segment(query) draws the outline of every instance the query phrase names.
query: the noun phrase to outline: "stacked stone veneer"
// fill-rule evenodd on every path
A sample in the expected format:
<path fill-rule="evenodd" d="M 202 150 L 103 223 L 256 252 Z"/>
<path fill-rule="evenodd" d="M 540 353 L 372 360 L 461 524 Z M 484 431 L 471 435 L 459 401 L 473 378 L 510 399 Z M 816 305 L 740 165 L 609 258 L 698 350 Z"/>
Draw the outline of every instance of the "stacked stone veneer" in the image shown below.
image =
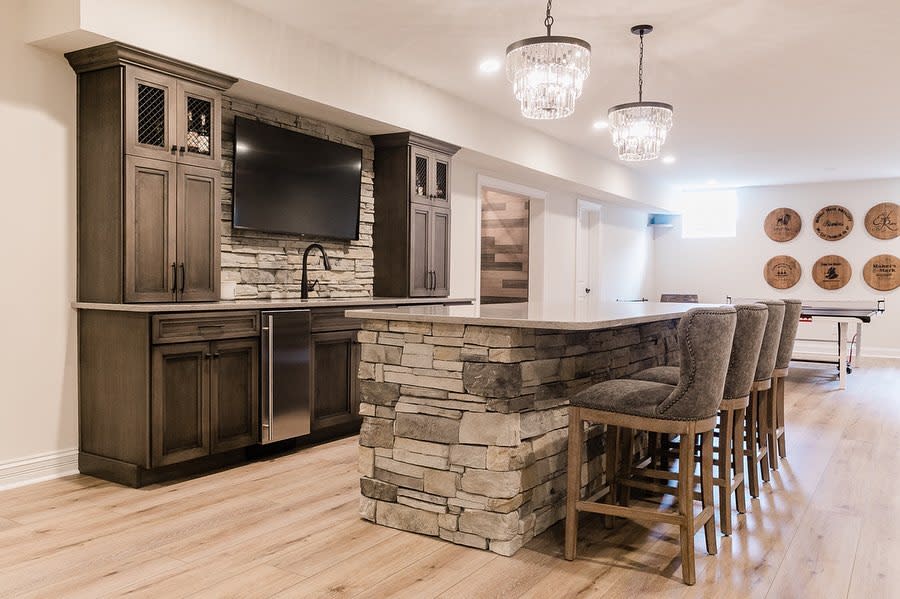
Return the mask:
<path fill-rule="evenodd" d="M 235 291 L 237 298 L 299 298 L 303 252 L 311 242 L 320 242 L 329 254 L 331 270 L 325 271 L 318 253 L 309 256 L 310 280 L 319 280 L 318 287 L 310 295 L 314 297 L 364 297 L 373 295 L 373 242 L 374 204 L 373 189 L 374 167 L 374 146 L 369 136 L 331 124 L 226 96 L 223 100 L 222 148 L 223 152 L 222 228 L 221 248 L 222 282 L 235 282 Z M 301 236 L 232 229 L 232 188 L 234 149 L 234 116 L 240 116 L 362 149 L 362 167 L 359 240 L 341 241 L 305 238 Z"/>
<path fill-rule="evenodd" d="M 379 524 L 438 537 L 454 542 L 511 556 L 527 541 L 564 517 L 567 458 L 567 397 L 592 383 L 628 375 L 646 367 L 676 363 L 676 320 L 594 332 L 568 332 L 446 324 L 368 320 L 360 332 L 361 353 L 360 378 L 363 422 L 360 436 L 361 516 Z M 599 487 L 605 436 L 598 426 L 589 433 L 585 478 L 592 490 Z"/>

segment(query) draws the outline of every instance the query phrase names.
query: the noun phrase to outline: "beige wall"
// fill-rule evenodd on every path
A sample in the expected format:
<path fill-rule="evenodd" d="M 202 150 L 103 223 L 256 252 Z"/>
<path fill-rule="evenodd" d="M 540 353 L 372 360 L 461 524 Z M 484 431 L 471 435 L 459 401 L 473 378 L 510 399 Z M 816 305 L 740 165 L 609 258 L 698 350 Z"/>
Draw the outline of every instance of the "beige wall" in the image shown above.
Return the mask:
<path fill-rule="evenodd" d="M 3 233 L 0 237 L 0 251 L 4 265 L 0 327 L 4 337 L 0 358 L 0 375 L 3 411 L 0 420 L 0 464 L 15 459 L 77 447 L 76 372 L 76 314 L 69 306 L 75 294 L 75 76 L 63 58 L 23 43 L 23 20 L 24 0 L 5 0 L 0 23 L 0 127 L 4 140 L 0 147 L 2 170 Z"/>
<path fill-rule="evenodd" d="M 862 279 L 862 267 L 871 256 L 883 253 L 900 254 L 900 238 L 889 241 L 877 240 L 866 232 L 863 221 L 868 209 L 882 201 L 900 202 L 900 179 L 745 188 L 738 190 L 737 237 L 718 239 L 682 239 L 680 225 L 660 233 L 655 243 L 656 283 L 658 293 L 699 293 L 701 302 L 723 302 L 728 295 L 735 297 L 795 297 L 807 300 L 872 301 L 886 297 L 887 312 L 864 330 L 863 354 L 900 357 L 900 290 L 881 292 L 870 289 Z M 812 220 L 818 210 L 829 204 L 839 204 L 849 208 L 855 218 L 854 228 L 847 238 L 834 242 L 822 240 L 812 230 Z M 820 288 L 811 280 L 811 265 L 820 257 L 828 254 L 843 255 L 853 267 L 852 281 L 841 290 L 827 291 Z M 763 277 L 764 264 L 772 257 L 781 254 L 791 255 L 800 262 L 803 272 L 800 282 L 790 290 L 778 291 L 768 286 Z M 777 243 L 767 237 L 763 228 L 764 219 L 770 211 L 779 207 L 794 208 L 802 217 L 802 228 L 797 238 L 787 243 Z M 819 338 L 835 336 L 835 326 L 815 324 L 802 327 L 800 336 Z"/>

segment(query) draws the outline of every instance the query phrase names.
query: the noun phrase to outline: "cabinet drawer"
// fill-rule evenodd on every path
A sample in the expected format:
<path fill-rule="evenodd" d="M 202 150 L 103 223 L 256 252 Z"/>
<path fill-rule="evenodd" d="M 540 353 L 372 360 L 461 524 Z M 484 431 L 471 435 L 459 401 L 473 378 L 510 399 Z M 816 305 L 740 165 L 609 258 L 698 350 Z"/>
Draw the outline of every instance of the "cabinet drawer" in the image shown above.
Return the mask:
<path fill-rule="evenodd" d="M 344 314 L 345 310 L 351 308 L 343 308 L 339 309 L 313 310 L 311 316 L 311 329 L 313 332 L 336 331 L 355 330 L 361 328 L 361 322 L 357 319 L 347 318 Z"/>
<path fill-rule="evenodd" d="M 152 340 L 153 344 L 236 338 L 257 336 L 260 330 L 259 323 L 259 311 L 242 311 L 240 312 L 221 312 L 154 315 L 152 319 Z"/>

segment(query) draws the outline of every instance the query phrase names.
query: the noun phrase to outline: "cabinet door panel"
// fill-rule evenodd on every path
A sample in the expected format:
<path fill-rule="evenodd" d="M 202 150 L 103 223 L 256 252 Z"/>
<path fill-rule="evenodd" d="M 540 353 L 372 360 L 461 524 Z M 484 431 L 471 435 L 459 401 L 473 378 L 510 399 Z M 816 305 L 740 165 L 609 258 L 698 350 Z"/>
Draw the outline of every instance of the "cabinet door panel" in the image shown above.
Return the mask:
<path fill-rule="evenodd" d="M 219 242 L 220 210 L 219 199 L 220 175 L 218 171 L 196 167 L 179 165 L 178 170 L 178 190 L 177 213 L 178 230 L 177 241 L 177 259 L 179 271 L 178 296 L 179 301 L 201 301 L 218 299 L 220 282 L 220 247 Z"/>
<path fill-rule="evenodd" d="M 312 431 L 357 420 L 359 403 L 357 378 L 359 362 L 358 346 L 355 340 L 357 331 L 343 331 L 328 333 L 320 333 L 312 335 L 312 361 L 314 369 L 312 411 Z"/>
<path fill-rule="evenodd" d="M 154 71 L 128 66 L 125 70 L 125 152 L 132 155 L 169 161 L 176 161 L 176 153 L 171 146 L 177 145 L 176 134 L 176 118 L 175 101 L 177 84 L 174 78 Z"/>
<path fill-rule="evenodd" d="M 215 453 L 250 445 L 258 441 L 259 417 L 258 385 L 259 381 L 259 348 L 257 339 L 238 339 L 236 340 L 214 342 L 211 347 L 213 357 L 210 378 L 210 418 L 211 452 Z"/>
<path fill-rule="evenodd" d="M 208 455 L 210 450 L 209 432 L 209 361 L 206 356 L 209 352 L 209 343 L 187 343 L 156 346 L 153 351 L 151 406 L 151 443 L 152 465 L 156 467 L 188 460 Z"/>
<path fill-rule="evenodd" d="M 424 149 L 412 146 L 410 148 L 410 197 L 413 201 L 426 202 L 430 202 L 430 197 L 433 192 L 432 188 L 433 178 L 431 172 L 433 170 L 432 161 L 433 163 L 432 153 Z"/>
<path fill-rule="evenodd" d="M 221 121 L 221 95 L 217 91 L 198 85 L 186 82 L 179 82 L 177 88 L 177 142 L 179 147 L 178 162 L 207 168 L 220 169 L 221 163 L 220 133 L 219 128 Z"/>
<path fill-rule="evenodd" d="M 450 262 L 449 258 L 450 240 L 450 210 L 434 207 L 432 211 L 432 232 L 430 248 L 431 252 L 431 259 L 432 281 L 431 296 L 449 296 L 449 276 Z"/>
<path fill-rule="evenodd" d="M 433 169 L 432 178 L 432 203 L 437 206 L 444 207 L 449 206 L 450 160 L 445 156 L 438 154 L 434 154 L 432 162 Z"/>
<path fill-rule="evenodd" d="M 410 206 L 410 261 L 410 270 L 409 275 L 410 285 L 409 296 L 414 297 L 421 297 L 430 295 L 431 276 L 429 270 L 429 247 L 431 243 L 431 207 L 424 205 L 413 203 Z"/>
<path fill-rule="evenodd" d="M 125 195 L 125 261 L 124 294 L 125 302 L 140 302 L 171 301 L 174 297 L 173 291 L 174 283 L 173 265 L 176 253 L 175 236 L 176 204 L 176 171 L 174 163 L 128 156 L 126 160 Z"/>

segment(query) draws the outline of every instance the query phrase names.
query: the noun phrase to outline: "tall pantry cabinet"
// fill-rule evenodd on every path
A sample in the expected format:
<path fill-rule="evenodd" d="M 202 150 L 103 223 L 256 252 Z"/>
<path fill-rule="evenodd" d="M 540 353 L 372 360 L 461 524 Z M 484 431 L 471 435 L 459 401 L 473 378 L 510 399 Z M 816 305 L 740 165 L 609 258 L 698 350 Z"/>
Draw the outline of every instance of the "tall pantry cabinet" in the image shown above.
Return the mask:
<path fill-rule="evenodd" d="M 110 43 L 65 55 L 78 75 L 78 300 L 113 303 L 208 301 L 219 299 L 220 280 L 221 92 L 229 88 L 236 79 L 120 43 Z"/>

